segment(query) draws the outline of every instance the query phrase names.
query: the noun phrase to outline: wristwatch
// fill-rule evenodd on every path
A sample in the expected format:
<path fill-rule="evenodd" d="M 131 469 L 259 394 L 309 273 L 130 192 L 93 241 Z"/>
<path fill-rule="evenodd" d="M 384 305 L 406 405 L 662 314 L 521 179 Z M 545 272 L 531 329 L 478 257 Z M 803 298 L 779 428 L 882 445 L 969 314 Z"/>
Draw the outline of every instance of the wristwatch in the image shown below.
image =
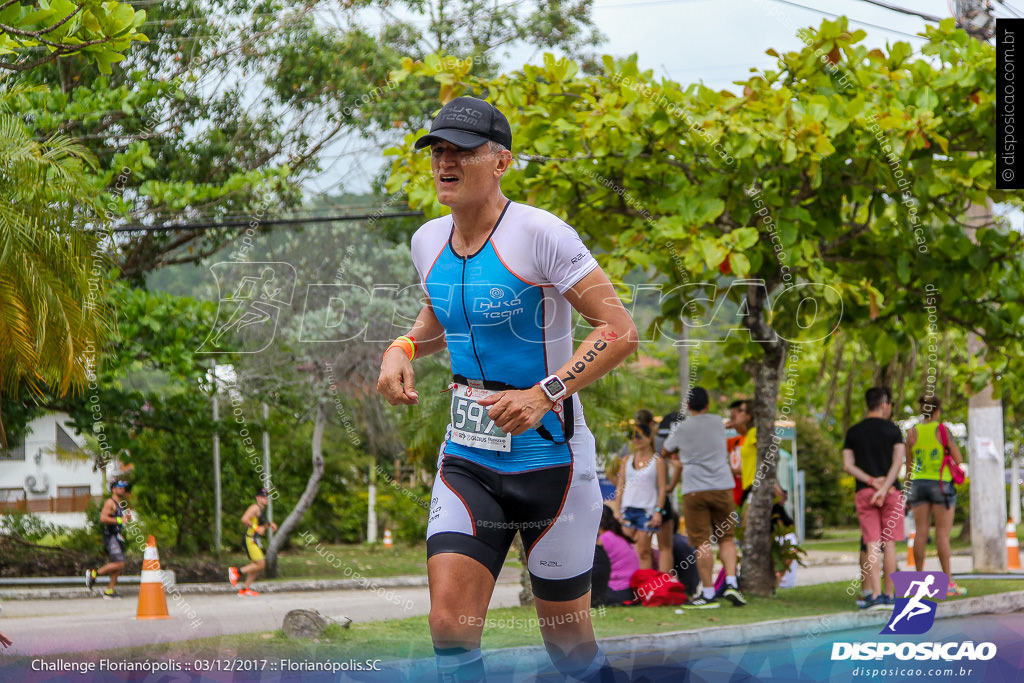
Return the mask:
<path fill-rule="evenodd" d="M 567 393 L 567 389 L 564 383 L 557 375 L 550 375 L 542 380 L 538 383 L 544 393 L 552 402 L 556 402 L 564 398 Z"/>

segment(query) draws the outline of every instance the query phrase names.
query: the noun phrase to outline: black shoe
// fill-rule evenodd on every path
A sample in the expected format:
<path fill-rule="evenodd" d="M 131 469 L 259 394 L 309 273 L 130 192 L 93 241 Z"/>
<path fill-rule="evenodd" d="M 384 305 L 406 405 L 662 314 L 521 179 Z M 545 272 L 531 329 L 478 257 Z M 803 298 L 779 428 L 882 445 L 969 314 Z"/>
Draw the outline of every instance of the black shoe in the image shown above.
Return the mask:
<path fill-rule="evenodd" d="M 704 598 L 702 594 L 681 605 L 683 609 L 715 609 L 720 607 L 717 597 L 713 597 L 710 599 Z"/>
<path fill-rule="evenodd" d="M 104 591 L 103 596 L 104 599 L 118 599 L 122 597 L 120 594 L 113 590 L 109 590 Z"/>
<path fill-rule="evenodd" d="M 872 603 L 865 608 L 865 609 L 874 611 L 893 610 L 895 605 L 895 598 L 882 594 L 870 602 Z"/>
<path fill-rule="evenodd" d="M 742 593 L 736 588 L 727 586 L 722 595 L 724 598 L 729 600 L 735 606 L 743 606 L 748 603 Z"/>

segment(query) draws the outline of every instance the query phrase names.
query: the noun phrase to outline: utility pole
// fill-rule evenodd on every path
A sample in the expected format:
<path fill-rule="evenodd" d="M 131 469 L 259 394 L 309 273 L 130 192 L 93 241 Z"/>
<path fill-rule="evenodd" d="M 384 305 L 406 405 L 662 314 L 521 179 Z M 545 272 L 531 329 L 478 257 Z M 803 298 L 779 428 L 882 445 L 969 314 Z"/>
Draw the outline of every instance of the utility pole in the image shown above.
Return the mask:
<path fill-rule="evenodd" d="M 1005 493 L 1005 472 L 1002 403 L 993 397 L 990 383 L 982 391 L 970 397 L 968 409 L 968 445 L 971 502 L 970 519 L 974 572 L 1004 572 L 1007 568 L 1007 554 L 1005 544 L 1007 505 Z M 985 0 L 954 0 L 957 25 L 979 41 L 986 42 L 995 34 L 995 21 L 990 4 Z M 983 206 L 971 205 L 967 212 L 966 221 L 968 225 L 979 226 L 991 220 L 991 200 Z M 970 356 L 983 356 L 985 352 L 984 342 L 972 332 L 968 334 L 968 352 Z M 968 233 L 974 242 L 974 229 Z"/>
<path fill-rule="evenodd" d="M 219 555 L 222 543 L 221 532 L 222 523 L 221 516 L 221 476 L 219 442 L 219 421 L 218 386 L 215 361 L 211 361 L 211 375 L 213 386 L 212 409 L 214 425 L 213 444 L 214 501 L 214 553 Z"/>
<path fill-rule="evenodd" d="M 376 509 L 376 459 L 371 457 L 368 473 L 368 502 L 367 535 L 367 542 L 372 543 L 377 543 L 378 529 Z"/>
<path fill-rule="evenodd" d="M 270 446 L 268 425 L 269 415 L 269 410 L 266 402 L 261 403 L 262 410 L 263 426 L 262 435 L 263 457 L 263 484 L 265 488 L 273 488 L 270 466 Z M 267 508 L 267 518 L 269 522 L 274 522 L 273 509 L 273 497 L 268 497 Z M 267 532 L 268 546 L 273 540 L 273 526 L 267 525 Z"/>

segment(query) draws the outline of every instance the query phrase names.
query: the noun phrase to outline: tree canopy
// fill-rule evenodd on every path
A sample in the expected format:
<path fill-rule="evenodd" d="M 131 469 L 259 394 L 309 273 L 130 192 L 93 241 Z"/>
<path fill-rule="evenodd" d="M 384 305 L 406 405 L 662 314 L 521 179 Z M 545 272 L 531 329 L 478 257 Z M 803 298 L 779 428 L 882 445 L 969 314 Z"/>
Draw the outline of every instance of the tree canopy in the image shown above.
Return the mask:
<path fill-rule="evenodd" d="M 885 50 L 864 47 L 864 31 L 848 31 L 845 17 L 800 34 L 805 45 L 798 51 L 775 52 L 777 67 L 751 75 L 735 93 L 660 81 L 637 68 L 635 56 L 621 62 L 605 57 L 603 74 L 582 77 L 575 63 L 545 55 L 544 64 L 494 78 L 480 78 L 441 59 L 407 63 L 398 77 L 437 81 L 442 100 L 462 94 L 486 96 L 510 116 L 520 167 L 505 179 L 506 194 L 554 211 L 592 240 L 613 280 L 639 265 L 674 286 L 663 300 L 664 318 L 700 331 L 693 313 L 713 311 L 724 296 L 738 304 L 734 333 L 722 342 L 724 354 L 755 377 L 755 417 L 758 428 L 759 471 L 767 484 L 774 480 L 773 419 L 787 416 L 800 401 L 793 369 L 799 366 L 802 343 L 824 342 L 838 326 L 862 339 L 878 363 L 885 365 L 912 337 L 924 341 L 933 328 L 975 329 L 989 344 L 988 357 L 976 360 L 971 381 L 982 384 L 991 374 L 998 390 L 1017 396 L 1023 298 L 1018 286 L 1024 272 L 1020 235 L 993 219 L 975 228 L 962 219 L 970 203 L 1019 200 L 993 187 L 994 50 L 955 29 L 951 19 L 928 29 L 922 58 L 914 58 L 909 44 L 897 43 Z M 755 490 L 746 554 L 758 568 L 758 553 L 768 554 L 771 485 Z M 396 149 L 388 189 L 399 189 L 428 170 L 429 158 L 412 150 L 413 133 Z M 410 203 L 435 216 L 441 211 L 430 187 L 410 186 Z M 746 582 L 756 593 L 771 589 L 771 572 L 755 570 Z M 979 302 L 967 292 L 999 293 Z"/>
<path fill-rule="evenodd" d="M 133 41 L 147 41 L 146 36 L 139 30 L 146 18 L 145 10 L 136 10 L 131 4 L 108 0 L 40 0 L 36 2 L 19 2 L 14 0 L 0 4 L 0 58 L 0 69 L 12 71 L 27 71 L 60 58 L 78 54 L 84 55 L 94 62 L 101 73 L 111 73 L 111 65 L 124 59 L 127 51 Z"/>

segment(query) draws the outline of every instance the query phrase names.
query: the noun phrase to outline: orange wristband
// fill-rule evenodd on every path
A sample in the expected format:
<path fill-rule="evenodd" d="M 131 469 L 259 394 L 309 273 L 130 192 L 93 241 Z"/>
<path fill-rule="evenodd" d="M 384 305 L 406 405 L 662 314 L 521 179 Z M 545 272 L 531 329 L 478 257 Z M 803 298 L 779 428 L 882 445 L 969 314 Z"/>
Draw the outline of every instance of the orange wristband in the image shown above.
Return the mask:
<path fill-rule="evenodd" d="M 412 361 L 416 355 L 416 344 L 413 337 L 404 335 L 397 338 L 386 350 L 384 356 L 393 348 L 401 348 L 406 354 L 409 360 Z"/>

